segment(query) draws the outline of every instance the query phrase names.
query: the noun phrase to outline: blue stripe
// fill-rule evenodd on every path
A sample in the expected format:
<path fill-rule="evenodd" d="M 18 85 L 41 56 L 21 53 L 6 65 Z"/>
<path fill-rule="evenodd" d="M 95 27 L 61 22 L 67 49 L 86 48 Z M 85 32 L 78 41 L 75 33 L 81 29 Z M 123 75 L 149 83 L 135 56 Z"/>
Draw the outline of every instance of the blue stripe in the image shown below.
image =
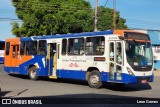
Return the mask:
<path fill-rule="evenodd" d="M 14 73 L 19 74 L 19 70 L 18 69 L 20 68 L 16 67 L 4 67 L 4 70 L 8 73 Z"/>
<path fill-rule="evenodd" d="M 71 70 L 57 70 L 56 74 L 57 74 L 58 77 L 62 78 L 66 78 L 75 79 L 86 80 L 86 72 L 85 71 Z"/>
<path fill-rule="evenodd" d="M 111 80 L 109 77 L 109 72 L 100 72 L 101 77 L 101 81 L 104 82 L 111 82 L 115 83 L 113 82 L 118 82 L 126 84 L 134 83 L 138 83 L 138 79 L 140 78 L 141 79 L 151 78 L 149 80 L 149 82 L 153 82 L 154 76 L 155 75 L 147 76 L 135 76 L 127 74 L 122 73 L 122 80 L 116 80 L 116 73 L 114 79 L 115 80 Z M 57 70 L 56 75 L 57 73 L 57 77 L 62 78 L 77 79 L 82 80 L 86 80 L 86 71 L 70 70 L 59 70 L 61 69 Z M 47 74 L 43 72 L 47 72 L 48 74 L 48 72 L 41 69 L 42 70 L 38 69 L 36 70 L 40 70 L 38 71 L 42 73 L 38 73 L 42 75 L 40 76 L 47 76 L 49 75 L 45 75 Z M 12 69 L 12 67 L 5 67 L 5 70 L 9 73 L 10 73 L 10 69 Z M 14 67 L 13 67 L 14 69 L 16 68 Z M 18 70 L 18 67 L 17 68 Z"/>
<path fill-rule="evenodd" d="M 21 36 L 20 41 L 32 41 L 31 37 L 22 37 Z"/>
<path fill-rule="evenodd" d="M 21 74 L 27 74 L 28 73 L 28 69 L 30 65 L 34 65 L 35 63 L 39 63 L 38 64 L 40 68 L 36 70 L 38 70 L 38 75 L 41 76 L 48 76 L 48 73 L 46 69 L 43 64 L 42 59 L 46 57 L 44 56 L 35 55 L 34 58 L 30 59 L 32 60 L 27 61 L 24 63 L 20 65 L 19 64 L 20 69 L 21 70 L 19 70 Z"/>
<path fill-rule="evenodd" d="M 132 83 L 138 83 L 138 78 L 142 79 L 149 78 L 150 78 L 149 82 L 153 82 L 154 76 L 155 75 L 147 76 L 135 76 L 127 74 L 122 74 L 123 82 L 123 83 L 127 84 Z"/>
<path fill-rule="evenodd" d="M 4 57 L 0 57 L 0 63 L 4 63 Z"/>
<path fill-rule="evenodd" d="M 4 67 L 4 70 L 8 73 L 10 73 L 10 68 L 12 67 Z"/>
<path fill-rule="evenodd" d="M 110 80 L 109 77 L 109 72 L 100 72 L 101 77 L 101 81 L 104 82 L 119 82 L 127 84 L 132 83 L 138 83 L 138 78 L 144 79 L 146 78 L 150 78 L 149 82 L 153 82 L 154 75 L 153 77 L 153 75 L 149 76 L 135 76 L 127 74 L 122 73 L 122 80 L 116 80 L 116 72 L 114 76 L 114 80 Z M 66 78 L 75 79 L 86 80 L 86 71 L 70 70 L 57 70 L 57 76 L 61 78 Z"/>

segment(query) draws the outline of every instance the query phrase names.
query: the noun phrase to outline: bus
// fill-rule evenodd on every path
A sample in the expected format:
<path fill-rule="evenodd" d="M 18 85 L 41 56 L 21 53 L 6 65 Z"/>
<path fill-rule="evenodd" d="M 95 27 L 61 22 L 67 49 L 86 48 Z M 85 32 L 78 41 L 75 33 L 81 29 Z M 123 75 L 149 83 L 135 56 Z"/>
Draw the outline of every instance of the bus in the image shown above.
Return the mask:
<path fill-rule="evenodd" d="M 80 33 L 43 36 L 38 36 L 15 38 L 7 39 L 5 43 L 5 57 L 4 68 L 9 74 L 13 74 L 28 75 L 32 80 L 36 80 L 40 76 L 46 76 L 53 79 L 62 78 L 75 79 L 82 80 L 86 80 L 91 88 L 97 88 L 101 87 L 104 82 L 109 82 L 121 84 L 129 84 L 144 83 L 153 82 L 153 61 L 152 48 L 149 36 L 147 34 L 132 30 L 106 30 L 108 31 L 90 32 Z"/>
<path fill-rule="evenodd" d="M 4 63 L 4 53 L 5 41 L 0 40 L 0 62 L 1 64 Z"/>

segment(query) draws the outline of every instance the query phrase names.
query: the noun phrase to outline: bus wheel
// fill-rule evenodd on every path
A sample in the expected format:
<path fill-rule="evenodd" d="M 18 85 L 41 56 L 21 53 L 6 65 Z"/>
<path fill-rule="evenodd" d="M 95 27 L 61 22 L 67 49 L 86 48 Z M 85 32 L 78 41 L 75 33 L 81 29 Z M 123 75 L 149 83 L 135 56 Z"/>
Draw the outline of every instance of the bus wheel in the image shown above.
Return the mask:
<path fill-rule="evenodd" d="M 29 69 L 29 75 L 30 79 L 35 80 L 39 79 L 38 78 L 38 74 L 35 66 L 34 66 L 30 68 Z"/>
<path fill-rule="evenodd" d="M 89 72 L 88 79 L 89 80 L 87 80 L 90 87 L 93 88 L 100 88 L 102 85 L 100 74 L 97 70 L 92 70 L 94 71 Z"/>

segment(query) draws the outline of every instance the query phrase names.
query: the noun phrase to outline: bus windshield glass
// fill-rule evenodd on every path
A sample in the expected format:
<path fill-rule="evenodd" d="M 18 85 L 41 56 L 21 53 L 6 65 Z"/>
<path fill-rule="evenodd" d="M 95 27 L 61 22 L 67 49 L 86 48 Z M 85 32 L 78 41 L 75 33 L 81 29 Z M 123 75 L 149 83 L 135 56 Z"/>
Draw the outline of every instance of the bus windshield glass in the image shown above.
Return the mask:
<path fill-rule="evenodd" d="M 142 67 L 140 68 L 147 67 L 152 67 L 152 51 L 150 42 L 142 42 L 136 41 L 132 40 L 134 41 L 126 41 L 126 52 L 127 60 L 131 67 L 132 65 L 133 69 L 135 67 Z"/>

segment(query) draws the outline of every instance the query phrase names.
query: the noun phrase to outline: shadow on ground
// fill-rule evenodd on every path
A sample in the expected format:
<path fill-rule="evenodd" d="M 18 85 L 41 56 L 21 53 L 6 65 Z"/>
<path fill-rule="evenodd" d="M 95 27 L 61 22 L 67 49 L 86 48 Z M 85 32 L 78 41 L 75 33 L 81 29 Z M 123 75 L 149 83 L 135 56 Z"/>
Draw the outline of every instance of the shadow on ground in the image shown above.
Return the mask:
<path fill-rule="evenodd" d="M 134 84 L 126 84 L 110 83 L 104 83 L 104 85 L 100 88 L 102 89 L 106 89 L 114 91 L 121 91 L 121 92 L 125 91 L 123 92 L 128 91 L 126 92 L 134 91 L 149 90 L 153 89 L 152 88 L 148 83 L 146 84 L 140 84 L 142 83 Z M 72 84 L 77 85 L 88 86 L 88 85 L 87 81 L 78 80 L 68 79 L 59 78 L 57 79 L 51 79 L 47 77 L 38 77 L 40 78 L 36 81 L 45 81 L 49 82 L 62 83 Z M 25 75 L 9 74 L 11 76 L 16 78 L 25 79 L 29 79 L 29 77 Z"/>
<path fill-rule="evenodd" d="M 11 92 L 12 91 L 1 91 L 0 94 L 1 97 L 6 95 L 7 94 Z"/>

